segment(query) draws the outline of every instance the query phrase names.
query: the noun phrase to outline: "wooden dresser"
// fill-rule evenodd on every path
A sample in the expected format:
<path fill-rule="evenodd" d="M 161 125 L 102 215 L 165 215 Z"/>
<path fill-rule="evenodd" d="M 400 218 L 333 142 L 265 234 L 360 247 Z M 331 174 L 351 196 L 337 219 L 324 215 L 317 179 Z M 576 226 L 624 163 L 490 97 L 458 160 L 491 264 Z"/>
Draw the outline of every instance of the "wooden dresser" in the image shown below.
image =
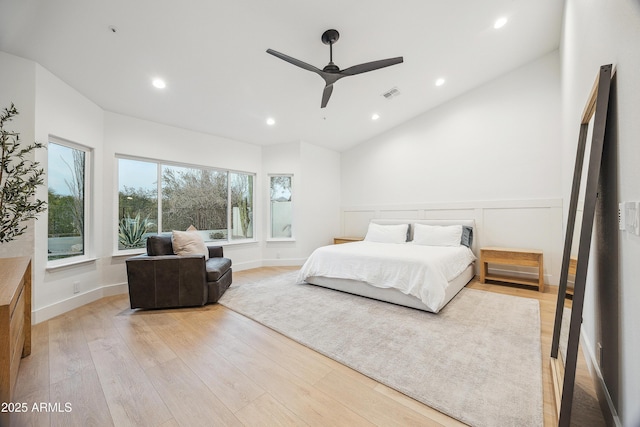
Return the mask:
<path fill-rule="evenodd" d="M 20 257 L 16 258 L 0 258 L 0 402 L 11 402 L 18 371 L 20 359 L 29 355 L 31 351 L 31 259 L 27 257 Z M 8 425 L 8 412 L 0 413 L 0 426 Z"/>

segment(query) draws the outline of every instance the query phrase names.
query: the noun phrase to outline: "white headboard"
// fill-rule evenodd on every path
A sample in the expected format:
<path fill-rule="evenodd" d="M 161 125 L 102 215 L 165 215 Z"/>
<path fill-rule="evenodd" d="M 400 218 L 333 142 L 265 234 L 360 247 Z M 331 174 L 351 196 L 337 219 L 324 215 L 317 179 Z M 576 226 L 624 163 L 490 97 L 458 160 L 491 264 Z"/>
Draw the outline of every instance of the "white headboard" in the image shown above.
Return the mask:
<path fill-rule="evenodd" d="M 474 254 L 478 255 L 477 246 L 477 232 L 475 228 L 475 220 L 471 219 L 462 219 L 458 220 L 450 219 L 424 219 L 420 220 L 416 219 L 371 219 L 370 222 L 382 225 L 386 225 L 409 224 L 409 239 L 413 239 L 413 228 L 412 224 L 439 225 L 441 226 L 452 225 L 462 225 L 471 227 L 474 231 L 474 237 L 471 248 Z"/>

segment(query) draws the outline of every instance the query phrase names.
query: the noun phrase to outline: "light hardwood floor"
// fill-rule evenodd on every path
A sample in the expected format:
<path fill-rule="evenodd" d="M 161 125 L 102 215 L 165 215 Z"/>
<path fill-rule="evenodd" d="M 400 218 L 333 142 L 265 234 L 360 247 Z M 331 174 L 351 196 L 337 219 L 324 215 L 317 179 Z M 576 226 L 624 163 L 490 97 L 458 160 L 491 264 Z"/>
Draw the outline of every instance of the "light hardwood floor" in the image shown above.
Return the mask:
<path fill-rule="evenodd" d="M 336 426 L 382 425 L 387 426 L 457 426 L 462 424 L 218 304 L 195 308 L 148 311 L 130 310 L 127 294 L 104 298 L 33 327 L 32 355 L 22 360 L 15 392 L 15 402 L 26 402 L 27 412 L 13 414 L 11 426 L 242 426 L 303 425 Z M 546 292 L 480 283 L 475 279 L 468 287 L 540 300 L 545 427 L 555 425 L 555 408 L 552 396 L 549 356 L 556 296 L 550 286 Z M 250 283 L 296 268 L 280 267 L 255 269 L 234 273 L 234 283 Z"/>

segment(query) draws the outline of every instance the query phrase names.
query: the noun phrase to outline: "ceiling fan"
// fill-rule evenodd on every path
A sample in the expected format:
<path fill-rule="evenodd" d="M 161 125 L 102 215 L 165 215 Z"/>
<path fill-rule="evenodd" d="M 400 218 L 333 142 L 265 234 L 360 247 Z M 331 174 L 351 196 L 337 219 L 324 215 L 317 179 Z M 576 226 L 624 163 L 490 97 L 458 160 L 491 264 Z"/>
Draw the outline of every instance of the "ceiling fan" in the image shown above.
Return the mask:
<path fill-rule="evenodd" d="M 323 69 L 319 69 L 309 64 L 284 54 L 268 48 L 266 52 L 299 67 L 316 73 L 325 80 L 325 86 L 322 97 L 321 108 L 325 108 L 333 91 L 333 84 L 341 78 L 371 71 L 401 63 L 403 62 L 403 57 L 398 57 L 374 61 L 361 64 L 350 67 L 343 70 L 333 63 L 332 52 L 332 46 L 339 40 L 339 32 L 333 28 L 323 33 L 321 39 L 324 44 L 328 44 L 330 48 L 330 61 Z"/>

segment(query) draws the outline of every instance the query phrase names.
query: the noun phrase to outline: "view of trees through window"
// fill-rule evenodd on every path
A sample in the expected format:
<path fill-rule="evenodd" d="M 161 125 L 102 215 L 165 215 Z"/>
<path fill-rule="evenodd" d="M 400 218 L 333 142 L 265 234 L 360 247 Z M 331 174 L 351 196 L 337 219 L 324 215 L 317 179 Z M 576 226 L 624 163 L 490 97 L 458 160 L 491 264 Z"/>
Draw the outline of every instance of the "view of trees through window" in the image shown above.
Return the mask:
<path fill-rule="evenodd" d="M 253 238 L 253 228 L 252 224 L 253 212 L 253 185 L 254 187 L 253 175 L 237 173 L 230 173 L 230 196 L 232 211 L 232 239 L 236 239 Z"/>
<path fill-rule="evenodd" d="M 209 240 L 227 240 L 227 208 L 228 204 L 227 189 L 227 173 L 219 171 L 169 166 L 162 166 L 162 231 L 185 230 L 191 225 L 195 226 L 198 230 L 209 231 Z"/>
<path fill-rule="evenodd" d="M 54 260 L 83 255 L 85 250 L 85 181 L 86 152 L 72 147 L 49 141 L 48 148 L 48 260 Z"/>
<path fill-rule="evenodd" d="M 145 161 L 119 158 L 119 250 L 145 247 L 147 235 L 187 229 L 191 224 L 200 232 L 205 241 L 223 241 L 253 238 L 253 186 L 254 176 L 250 174 L 210 169 L 161 164 Z M 158 189 L 158 178 L 162 184 Z"/>

